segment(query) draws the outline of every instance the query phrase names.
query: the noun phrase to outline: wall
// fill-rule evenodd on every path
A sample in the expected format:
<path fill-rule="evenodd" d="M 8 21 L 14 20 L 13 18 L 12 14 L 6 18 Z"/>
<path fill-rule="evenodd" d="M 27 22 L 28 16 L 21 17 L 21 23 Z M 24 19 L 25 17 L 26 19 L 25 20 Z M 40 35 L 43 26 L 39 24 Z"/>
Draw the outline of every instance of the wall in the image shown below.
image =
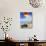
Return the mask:
<path fill-rule="evenodd" d="M 29 39 L 29 37 L 32 37 L 35 34 L 37 35 L 37 37 L 39 40 L 44 40 L 45 39 L 45 35 L 46 33 L 45 33 L 45 30 L 46 30 L 45 26 L 46 27 L 45 25 L 45 15 L 46 15 L 45 11 L 46 12 L 46 9 L 45 8 L 33 8 L 30 5 L 28 0 L 19 0 L 19 1 L 18 0 L 0 0 L 0 15 L 1 17 L 6 16 L 7 17 L 8 16 L 8 17 L 12 17 L 13 18 L 12 26 L 11 26 L 10 31 L 8 31 L 8 34 L 10 34 L 10 37 L 13 37 L 14 39 L 17 39 L 17 40 L 26 40 Z M 20 18 L 19 17 L 20 17 L 20 12 L 22 11 L 22 12 L 28 11 L 33 13 L 33 28 L 32 29 L 20 29 L 20 22 L 19 21 L 20 21 Z M 2 35 L 1 33 L 2 33 L 2 31 L 0 32 L 0 35 Z M 0 39 L 2 39 L 2 36 L 0 36 Z M 45 33 L 45 34 L 44 34 Z M 3 38 L 4 39 L 4 38 Z"/>

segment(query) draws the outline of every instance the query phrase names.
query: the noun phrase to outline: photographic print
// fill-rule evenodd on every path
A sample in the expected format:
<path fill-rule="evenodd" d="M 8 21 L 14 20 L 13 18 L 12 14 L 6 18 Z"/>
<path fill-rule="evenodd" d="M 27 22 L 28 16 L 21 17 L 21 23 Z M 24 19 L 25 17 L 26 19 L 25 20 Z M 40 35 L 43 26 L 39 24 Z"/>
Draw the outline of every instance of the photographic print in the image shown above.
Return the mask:
<path fill-rule="evenodd" d="M 20 27 L 23 28 L 27 28 L 31 29 L 32 27 L 32 12 L 20 12 Z"/>

